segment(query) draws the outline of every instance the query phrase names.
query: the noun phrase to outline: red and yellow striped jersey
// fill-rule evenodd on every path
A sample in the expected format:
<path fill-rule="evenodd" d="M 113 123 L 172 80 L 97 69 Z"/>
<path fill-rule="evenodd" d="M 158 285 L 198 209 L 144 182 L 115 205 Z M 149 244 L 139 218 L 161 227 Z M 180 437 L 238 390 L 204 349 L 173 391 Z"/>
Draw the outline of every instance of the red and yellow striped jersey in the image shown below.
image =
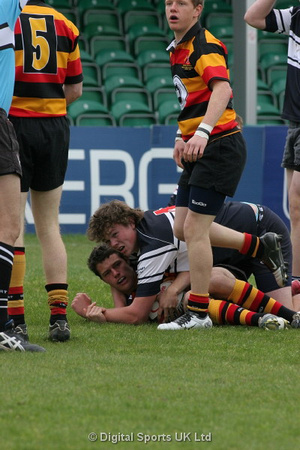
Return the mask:
<path fill-rule="evenodd" d="M 201 27 L 198 21 L 187 33 L 177 46 L 174 40 L 169 46 L 171 67 L 173 78 L 175 88 L 181 108 L 181 111 L 178 117 L 178 123 L 182 136 L 185 141 L 191 138 L 200 124 L 206 112 L 208 103 L 211 95 L 211 83 L 215 80 L 224 80 L 229 82 L 228 55 L 226 47 L 221 41 L 217 39 L 207 30 Z M 236 113 L 232 107 L 232 95 L 226 110 L 220 118 L 212 131 L 211 135 L 225 134 L 237 126 L 237 122 L 235 121 Z"/>
<path fill-rule="evenodd" d="M 22 12 L 15 26 L 15 44 L 16 78 L 14 92 L 10 114 L 14 116 L 31 117 L 49 117 L 66 115 L 66 102 L 63 89 L 63 84 L 75 84 L 83 81 L 82 68 L 78 40 L 79 32 L 76 26 L 60 13 L 40 0 L 30 0 Z"/>

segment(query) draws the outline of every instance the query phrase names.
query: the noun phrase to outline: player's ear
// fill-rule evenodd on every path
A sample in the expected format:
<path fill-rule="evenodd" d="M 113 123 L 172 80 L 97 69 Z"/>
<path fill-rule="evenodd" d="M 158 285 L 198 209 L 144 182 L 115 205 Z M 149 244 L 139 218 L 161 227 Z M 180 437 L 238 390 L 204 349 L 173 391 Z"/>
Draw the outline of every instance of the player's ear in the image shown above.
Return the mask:
<path fill-rule="evenodd" d="M 195 8 L 195 17 L 199 17 L 197 18 L 199 19 L 201 15 L 203 10 L 203 6 L 202 4 L 198 4 Z"/>
<path fill-rule="evenodd" d="M 133 229 L 137 228 L 136 227 L 136 225 L 134 219 L 130 217 L 129 220 L 129 226 Z"/>

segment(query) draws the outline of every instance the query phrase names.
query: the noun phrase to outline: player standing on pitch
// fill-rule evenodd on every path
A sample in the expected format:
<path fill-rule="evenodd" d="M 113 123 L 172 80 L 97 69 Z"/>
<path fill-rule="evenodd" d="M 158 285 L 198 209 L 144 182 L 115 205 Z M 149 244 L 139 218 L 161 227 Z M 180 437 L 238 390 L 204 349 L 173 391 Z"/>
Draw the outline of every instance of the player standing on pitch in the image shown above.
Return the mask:
<path fill-rule="evenodd" d="M 229 78 L 228 57 L 226 46 L 200 25 L 199 21 L 204 5 L 204 0 L 165 0 L 166 18 L 170 28 L 174 33 L 174 39 L 169 46 L 171 68 L 174 83 L 181 109 L 178 119 L 179 128 L 176 137 L 174 151 L 174 159 L 178 165 L 184 168 L 179 183 L 176 205 L 174 232 L 177 238 L 187 243 L 191 282 L 191 293 L 188 300 L 188 312 L 177 320 L 168 324 L 161 324 L 159 328 L 176 330 L 194 328 L 212 328 L 212 322 L 208 315 L 209 297 L 208 291 L 213 261 L 211 245 L 212 232 L 211 225 L 216 215 L 223 204 L 226 196 L 233 196 L 240 180 L 246 160 L 246 145 L 236 119 L 236 114 L 232 104 L 233 96 Z M 242 252 L 252 252 L 252 256 L 259 256 L 263 251 L 263 244 L 254 235 L 245 240 Z M 278 235 L 268 236 L 268 245 L 275 250 L 278 246 Z"/>

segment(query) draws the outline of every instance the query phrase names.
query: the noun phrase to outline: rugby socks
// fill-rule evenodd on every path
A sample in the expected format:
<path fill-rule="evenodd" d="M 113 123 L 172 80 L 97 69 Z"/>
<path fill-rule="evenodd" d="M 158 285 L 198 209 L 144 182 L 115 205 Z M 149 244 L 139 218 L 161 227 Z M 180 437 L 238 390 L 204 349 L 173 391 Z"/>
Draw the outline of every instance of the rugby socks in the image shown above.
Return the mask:
<path fill-rule="evenodd" d="M 205 318 L 208 313 L 208 308 L 210 300 L 209 298 L 209 294 L 196 294 L 191 292 L 189 296 L 187 307 L 187 309 L 193 312 L 196 312 L 200 317 Z"/>
<path fill-rule="evenodd" d="M 295 312 L 284 306 L 282 304 L 256 288 L 247 282 L 236 279 L 235 284 L 231 293 L 226 299 L 240 306 L 251 311 L 255 311 L 261 313 L 270 313 L 282 317 L 290 322 L 293 320 L 293 316 Z"/>
<path fill-rule="evenodd" d="M 68 303 L 68 285 L 64 283 L 58 283 L 56 284 L 46 284 L 45 288 L 48 294 L 48 302 L 50 309 L 50 325 L 52 325 L 58 320 L 66 320 L 67 322 L 66 310 Z"/>
<path fill-rule="evenodd" d="M 295 281 L 296 280 L 300 282 L 300 276 L 296 276 L 292 275 L 292 281 Z"/>
<path fill-rule="evenodd" d="M 210 301 L 208 310 L 210 318 L 212 319 L 213 323 L 219 325 L 224 325 L 226 324 L 235 325 L 258 326 L 258 321 L 264 314 L 250 311 L 242 307 L 228 301 L 211 299 Z"/>
<path fill-rule="evenodd" d="M 23 289 L 26 266 L 25 249 L 24 247 L 15 247 L 14 252 L 14 258 L 12 271 L 8 295 L 8 310 L 9 318 L 13 319 L 15 327 L 16 326 L 21 324 L 25 324 L 24 306 L 24 302 Z"/>
<path fill-rule="evenodd" d="M 247 255 L 253 257 L 261 258 L 263 256 L 264 252 L 264 247 L 262 243 L 260 241 L 259 237 L 252 235 L 248 233 L 243 233 L 245 238 L 243 246 L 241 250 L 240 251 L 241 254 Z"/>
<path fill-rule="evenodd" d="M 2 242 L 0 242 L 0 271 L 1 275 L 0 280 L 0 332 L 5 330 L 5 324 L 9 321 L 8 314 L 8 292 L 11 275 L 12 271 L 14 255 L 14 249 L 13 247 Z"/>

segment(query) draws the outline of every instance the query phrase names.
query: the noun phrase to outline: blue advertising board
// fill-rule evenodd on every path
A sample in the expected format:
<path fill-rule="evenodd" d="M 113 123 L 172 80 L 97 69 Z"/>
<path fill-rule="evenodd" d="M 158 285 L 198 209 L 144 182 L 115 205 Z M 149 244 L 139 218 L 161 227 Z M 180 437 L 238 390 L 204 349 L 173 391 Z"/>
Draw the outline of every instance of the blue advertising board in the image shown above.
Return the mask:
<path fill-rule="evenodd" d="M 176 187 L 180 172 L 172 159 L 174 139 L 177 127 L 173 126 L 154 126 L 153 128 L 105 127 L 71 127 L 71 138 L 68 168 L 64 185 L 59 219 L 63 233 L 86 233 L 89 219 L 98 206 L 113 199 L 125 200 L 130 206 L 145 209 L 155 209 L 167 205 L 170 196 Z M 280 215 L 284 215 L 278 204 L 282 201 L 282 189 L 279 173 L 283 178 L 283 171 L 280 167 L 281 155 L 274 155 L 268 145 L 282 147 L 281 142 L 286 132 L 285 127 L 258 127 L 245 127 L 243 133 L 248 147 L 248 156 L 247 163 L 234 200 L 266 203 Z M 26 209 L 27 232 L 34 232 L 33 219 L 29 202 Z"/>

